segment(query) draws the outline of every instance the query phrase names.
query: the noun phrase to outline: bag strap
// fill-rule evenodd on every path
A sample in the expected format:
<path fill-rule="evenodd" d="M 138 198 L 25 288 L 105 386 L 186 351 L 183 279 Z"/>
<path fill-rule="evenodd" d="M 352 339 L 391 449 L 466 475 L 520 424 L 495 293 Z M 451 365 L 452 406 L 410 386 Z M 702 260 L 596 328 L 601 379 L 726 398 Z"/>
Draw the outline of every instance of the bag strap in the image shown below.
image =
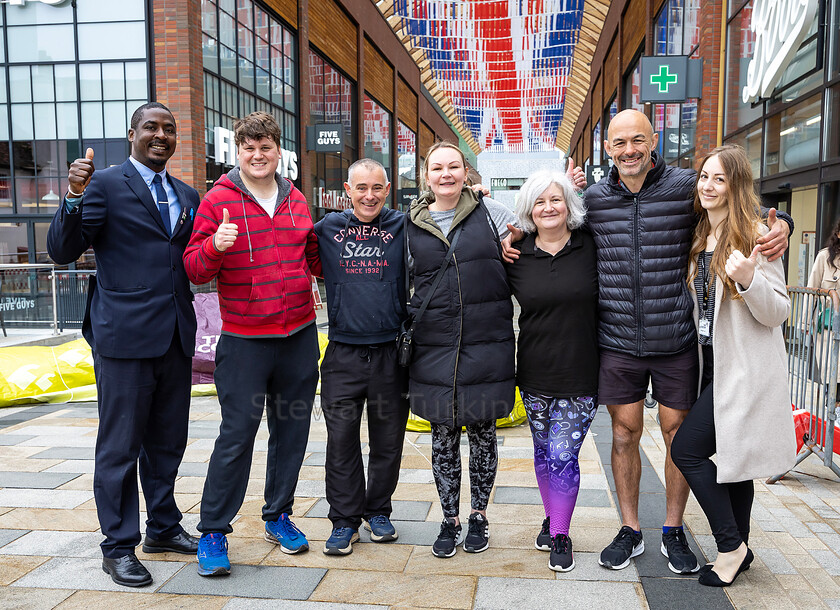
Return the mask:
<path fill-rule="evenodd" d="M 429 304 L 431 299 L 440 283 L 445 272 L 449 265 L 454 254 L 454 250 L 461 232 L 462 224 L 457 227 L 446 256 L 436 276 L 429 292 L 420 307 L 417 314 L 413 319 L 410 327 L 407 332 L 407 336 L 409 340 L 412 338 L 417 325 L 422 317 Z"/>
<path fill-rule="evenodd" d="M 483 201 L 484 195 L 480 191 L 478 194 L 478 203 L 484 212 L 489 222 L 491 230 L 499 252 L 500 258 L 503 258 L 503 251 L 497 228 L 489 211 Z"/>
<path fill-rule="evenodd" d="M 403 252 L 405 291 L 404 295 L 406 306 L 406 308 L 410 300 L 410 280 L 409 276 L 410 272 L 409 261 L 409 246 L 408 235 L 409 213 L 405 211 L 403 225 L 404 241 L 404 254 Z"/>

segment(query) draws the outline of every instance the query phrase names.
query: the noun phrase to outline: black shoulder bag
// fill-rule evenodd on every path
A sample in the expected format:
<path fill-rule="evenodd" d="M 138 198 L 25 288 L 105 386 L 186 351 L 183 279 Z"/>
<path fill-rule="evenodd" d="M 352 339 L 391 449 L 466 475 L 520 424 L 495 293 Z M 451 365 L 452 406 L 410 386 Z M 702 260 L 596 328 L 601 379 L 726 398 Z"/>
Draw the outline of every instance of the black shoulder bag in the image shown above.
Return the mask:
<path fill-rule="evenodd" d="M 413 338 L 417 325 L 422 317 L 429 304 L 431 299 L 437 288 L 454 254 L 454 250 L 460 234 L 463 224 L 460 224 L 456 229 L 445 258 L 436 276 L 429 292 L 423 302 L 415 317 L 411 318 L 403 323 L 401 330 L 397 338 L 397 356 L 399 365 L 403 367 L 408 367 L 411 362 L 413 351 Z M 407 248 L 404 256 L 407 258 L 409 254 Z M 406 291 L 406 297 L 408 297 L 408 291 Z"/>

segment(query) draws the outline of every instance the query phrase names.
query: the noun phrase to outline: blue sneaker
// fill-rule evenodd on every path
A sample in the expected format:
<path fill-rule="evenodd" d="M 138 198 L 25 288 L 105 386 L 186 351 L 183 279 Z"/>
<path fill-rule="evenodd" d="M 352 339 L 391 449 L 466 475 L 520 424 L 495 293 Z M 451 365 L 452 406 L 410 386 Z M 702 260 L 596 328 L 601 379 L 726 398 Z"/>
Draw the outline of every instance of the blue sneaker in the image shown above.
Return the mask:
<path fill-rule="evenodd" d="M 346 555 L 352 553 L 352 544 L 359 540 L 359 535 L 357 530 L 350 527 L 334 527 L 330 536 L 326 542 L 323 552 L 328 555 Z"/>
<path fill-rule="evenodd" d="M 377 515 L 369 518 L 368 523 L 365 527 L 370 533 L 371 540 L 375 542 L 384 542 L 396 540 L 398 538 L 398 534 L 389 518 L 384 515 Z"/>
<path fill-rule="evenodd" d="M 230 574 L 231 566 L 228 557 L 228 543 L 225 535 L 220 533 L 208 533 L 202 535 L 198 543 L 197 557 L 198 559 L 198 574 L 202 576 L 213 576 L 226 575 Z"/>
<path fill-rule="evenodd" d="M 289 554 L 295 554 L 309 549 L 309 545 L 305 536 L 294 524 L 289 518 L 288 513 L 283 513 L 278 520 L 265 522 L 265 539 L 280 546 L 282 552 Z"/>

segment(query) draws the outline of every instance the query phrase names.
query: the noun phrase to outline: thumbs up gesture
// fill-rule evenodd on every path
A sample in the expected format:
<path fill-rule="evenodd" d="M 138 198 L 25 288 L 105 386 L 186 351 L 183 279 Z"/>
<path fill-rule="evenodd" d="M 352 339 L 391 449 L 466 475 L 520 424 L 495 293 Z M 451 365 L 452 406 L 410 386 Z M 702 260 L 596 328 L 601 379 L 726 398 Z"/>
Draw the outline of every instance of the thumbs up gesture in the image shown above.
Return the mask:
<path fill-rule="evenodd" d="M 756 245 L 748 258 L 743 255 L 739 250 L 734 250 L 725 263 L 725 269 L 726 273 L 732 280 L 741 285 L 744 289 L 748 289 L 753 279 L 756 265 L 757 257 L 760 249 L 760 245 Z"/>
<path fill-rule="evenodd" d="M 68 194 L 71 197 L 77 197 L 83 194 L 95 170 L 93 160 L 94 156 L 94 152 L 92 148 L 87 148 L 85 157 L 79 158 L 72 162 L 69 170 L 68 179 L 70 184 Z"/>
<path fill-rule="evenodd" d="M 231 223 L 228 208 L 223 208 L 223 220 L 219 225 L 216 232 L 213 237 L 215 246 L 218 251 L 223 252 L 233 245 L 238 234 L 238 227 L 235 223 Z"/>
<path fill-rule="evenodd" d="M 580 166 L 575 166 L 573 159 L 569 156 L 567 166 L 566 175 L 569 180 L 577 190 L 583 190 L 587 184 L 585 172 Z"/>

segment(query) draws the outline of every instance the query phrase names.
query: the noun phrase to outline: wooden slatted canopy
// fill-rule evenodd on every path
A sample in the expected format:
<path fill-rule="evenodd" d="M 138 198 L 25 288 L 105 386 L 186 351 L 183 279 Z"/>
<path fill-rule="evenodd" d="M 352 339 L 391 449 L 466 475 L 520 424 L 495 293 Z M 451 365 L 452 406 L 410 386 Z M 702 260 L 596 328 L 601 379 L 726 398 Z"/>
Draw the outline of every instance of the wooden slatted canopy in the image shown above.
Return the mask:
<path fill-rule="evenodd" d="M 573 58 L 571 75 L 565 92 L 564 113 L 557 132 L 556 147 L 564 151 L 568 150 L 574 130 L 590 85 L 591 72 L 590 66 L 610 4 L 608 0 L 603 1 L 595 0 L 586 0 L 584 7 L 578 42 Z"/>
<path fill-rule="evenodd" d="M 565 110 L 564 103 L 578 61 L 586 62 L 586 82 L 578 84 L 584 92 L 588 89 L 589 64 L 601 29 L 592 19 L 605 16 L 608 4 L 593 0 L 373 0 L 419 67 L 423 84 L 473 151 L 489 150 L 519 152 L 550 150 L 555 147 Z M 583 37 L 583 27 L 588 14 L 589 23 Z M 575 119 L 580 111 L 579 103 L 572 114 Z"/>

